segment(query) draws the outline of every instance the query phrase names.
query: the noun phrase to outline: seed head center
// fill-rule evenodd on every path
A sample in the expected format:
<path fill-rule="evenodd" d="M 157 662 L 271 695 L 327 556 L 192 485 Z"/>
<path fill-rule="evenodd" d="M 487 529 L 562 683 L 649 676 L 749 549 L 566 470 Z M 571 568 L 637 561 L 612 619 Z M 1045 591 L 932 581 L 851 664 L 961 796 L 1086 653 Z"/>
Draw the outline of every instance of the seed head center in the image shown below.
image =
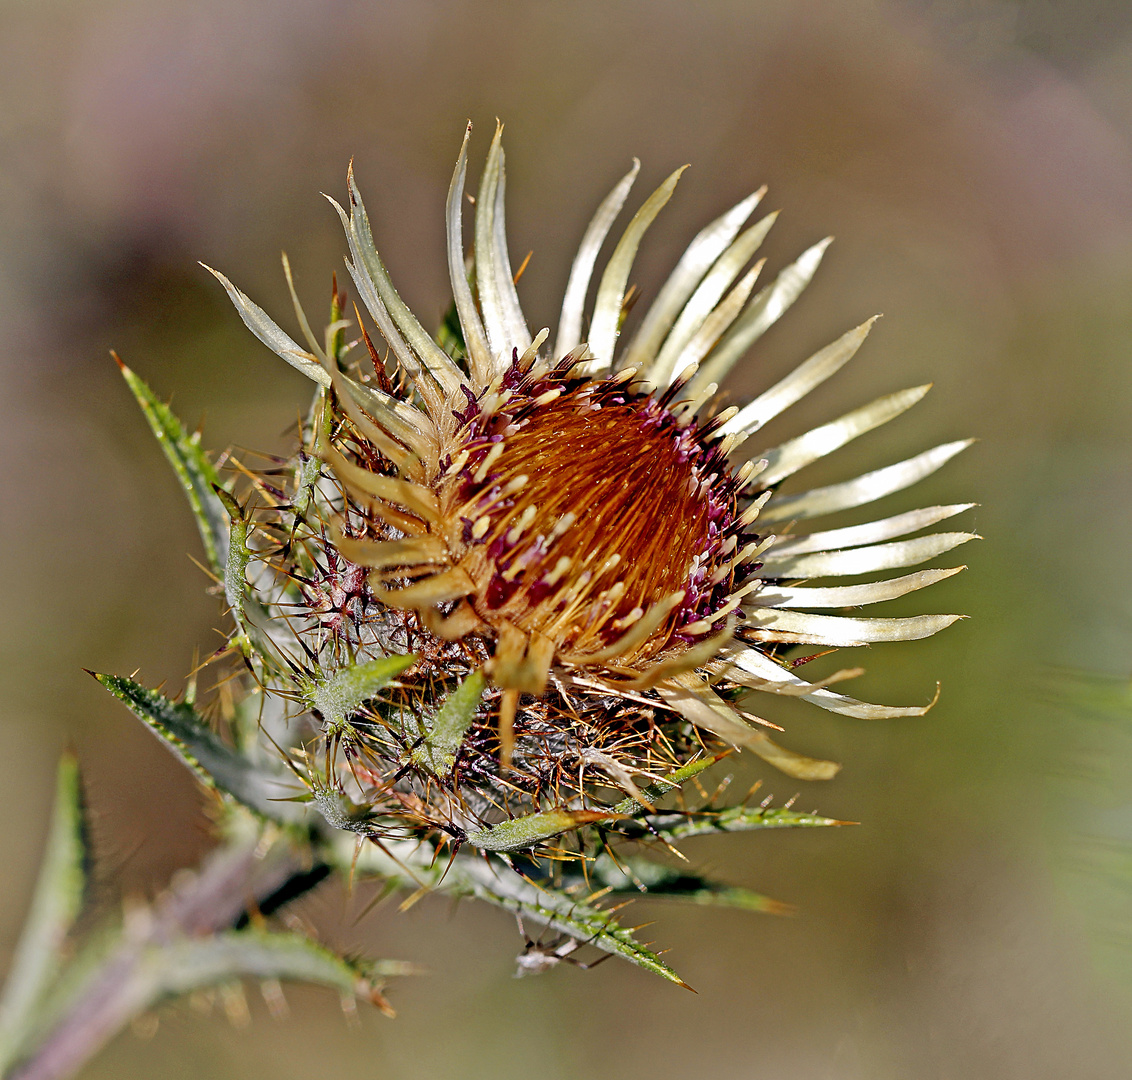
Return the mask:
<path fill-rule="evenodd" d="M 668 601 L 665 620 L 633 651 L 638 657 L 655 653 L 693 613 L 719 538 L 733 515 L 734 501 L 725 463 L 699 439 L 694 425 L 682 425 L 670 411 L 650 396 L 628 393 L 622 381 L 584 382 L 545 403 L 535 394 L 518 410 L 480 425 L 450 506 L 459 519 L 464 552 L 460 562 L 478 586 L 472 603 L 481 619 L 498 626 L 503 620 L 525 632 L 536 631 L 553 641 L 557 651 L 582 657 L 606 649 L 649 610 Z"/>

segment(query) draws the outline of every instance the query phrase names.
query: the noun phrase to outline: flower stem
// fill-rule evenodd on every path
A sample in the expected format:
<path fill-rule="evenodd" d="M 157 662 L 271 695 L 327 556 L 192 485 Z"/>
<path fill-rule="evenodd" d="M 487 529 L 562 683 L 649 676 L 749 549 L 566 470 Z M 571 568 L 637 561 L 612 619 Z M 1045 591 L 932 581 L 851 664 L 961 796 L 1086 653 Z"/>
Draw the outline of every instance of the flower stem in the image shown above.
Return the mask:
<path fill-rule="evenodd" d="M 208 855 L 199 872 L 179 881 L 152 906 L 128 915 L 117 940 L 97 963 L 53 1001 L 47 1001 L 34 1051 L 9 1074 L 9 1080 L 59 1080 L 71 1076 L 127 1024 L 170 993 L 182 988 L 184 977 L 172 969 L 181 953 L 178 947 L 230 928 L 248 908 L 275 891 L 300 869 L 300 859 L 290 843 L 280 838 L 268 844 L 259 832 L 226 843 Z"/>

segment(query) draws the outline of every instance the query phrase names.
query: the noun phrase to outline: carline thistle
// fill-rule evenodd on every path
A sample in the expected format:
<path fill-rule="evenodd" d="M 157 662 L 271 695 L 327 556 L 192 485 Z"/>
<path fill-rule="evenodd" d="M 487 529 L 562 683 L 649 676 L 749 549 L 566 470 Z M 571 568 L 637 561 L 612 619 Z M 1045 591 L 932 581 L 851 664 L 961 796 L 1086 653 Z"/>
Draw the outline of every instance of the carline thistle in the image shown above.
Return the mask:
<path fill-rule="evenodd" d="M 532 335 L 522 312 L 505 236 L 502 128 L 495 131 L 475 200 L 472 255 L 462 238 L 469 125 L 448 193 L 447 230 L 453 308 L 436 335 L 428 333 L 399 297 L 377 249 L 351 166 L 345 207 L 331 199 L 347 234 L 349 275 L 377 334 L 335 284 L 327 332 L 318 339 L 291 287 L 305 348 L 216 270 L 245 324 L 262 342 L 318 385 L 295 456 L 255 475 L 241 465 L 227 485 L 197 492 L 203 534 L 210 505 L 223 505 L 229 524 L 213 554 L 237 626 L 231 641 L 254 675 L 260 727 L 326 821 L 420 866 L 446 849 L 456 868 L 487 863 L 521 881 L 501 902 L 536 887 L 542 917 L 562 932 L 625 955 L 603 923 L 571 916 L 626 875 L 629 891 L 660 882 L 616 847 L 769 824 L 769 812 L 688 794 L 698 772 L 734 749 L 749 750 L 793 779 L 829 779 L 840 766 L 795 752 L 748 692 L 798 697 L 835 713 L 863 719 L 920 716 L 930 707 L 866 704 L 829 687 L 860 672 L 852 667 L 811 683 L 797 673 L 808 651 L 925 638 L 959 616 L 871 617 L 843 612 L 918 591 L 963 569 L 924 569 L 846 585 L 822 581 L 913 568 L 975 537 L 971 532 L 923 532 L 974 504 L 931 506 L 860 524 L 813 530 L 812 520 L 875 502 L 930 475 L 969 443 L 959 440 L 826 487 L 784 491 L 779 486 L 810 464 L 904 412 L 926 393 L 924 386 L 890 394 L 774 447 L 761 446 L 758 430 L 847 364 L 875 321 L 854 328 L 751 401 L 731 405 L 719 384 L 806 287 L 827 248 L 822 240 L 756 292 L 763 259 L 751 264 L 776 215 L 747 224 L 764 192 L 757 191 L 700 231 L 634 328 L 628 318 L 629 274 L 642 236 L 675 190 L 681 168 L 644 201 L 613 248 L 587 305 L 599 253 L 631 190 L 638 162 L 598 207 L 573 262 L 553 347 L 547 328 Z M 674 810 L 656 805 L 675 792 Z"/>

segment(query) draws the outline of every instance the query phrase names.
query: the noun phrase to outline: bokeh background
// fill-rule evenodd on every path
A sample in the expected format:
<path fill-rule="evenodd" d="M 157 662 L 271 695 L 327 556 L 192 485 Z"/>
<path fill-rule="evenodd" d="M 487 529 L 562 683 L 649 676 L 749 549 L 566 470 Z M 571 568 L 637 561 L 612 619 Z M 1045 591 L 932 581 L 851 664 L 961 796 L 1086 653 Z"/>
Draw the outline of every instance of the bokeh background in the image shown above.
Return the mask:
<path fill-rule="evenodd" d="M 848 476 L 946 440 L 976 434 L 982 441 L 917 490 L 915 505 L 974 499 L 982 543 L 961 549 L 970 571 L 909 603 L 973 615 L 931 642 L 872 649 L 859 694 L 884 701 L 924 700 L 942 677 L 941 704 L 924 720 L 866 722 L 783 708 L 792 745 L 846 762 L 837 781 L 801 791 L 801 805 L 863 823 L 855 828 L 692 841 L 688 853 L 730 879 L 798 905 L 794 919 L 639 903 L 696 997 L 619 962 L 515 982 L 512 959 L 521 944 L 512 919 L 498 910 L 425 899 L 403 915 L 390 903 L 359 919 L 364 899 L 327 886 L 304 909 L 333 944 L 423 962 L 431 973 L 396 986 L 397 1021 L 365 1013 L 350 1027 L 331 994 L 296 989 L 283 1025 L 255 1001 L 246 1029 L 179 1008 L 116 1040 L 85 1077 L 528 1078 L 725 1076 L 806 1080 L 1125 1078 L 1131 1066 L 1127 899 L 1080 857 L 1093 841 L 1132 832 L 1128 732 L 1051 703 L 1050 677 L 1064 665 L 1122 676 L 1132 665 L 1132 377 L 1132 4 L 1125 0 L 640 0 L 509 0 L 5 0 L 0 10 L 0 566 L 0 971 L 11 954 L 42 846 L 56 754 L 69 742 L 81 753 L 92 808 L 101 903 L 152 891 L 210 844 L 201 798 L 187 775 L 81 668 L 127 673 L 178 691 L 195 652 L 213 649 L 221 612 L 189 558 L 199 544 L 183 499 L 107 354 L 113 347 L 188 419 L 204 418 L 207 445 L 279 448 L 310 387 L 249 337 L 198 259 L 219 267 L 278 316 L 289 312 L 278 257 L 287 249 L 309 309 L 320 310 L 345 245 L 319 190 L 340 194 L 351 155 L 394 280 L 427 321 L 447 306 L 441 206 L 466 117 L 483 155 L 495 116 L 506 120 L 513 258 L 535 251 L 521 288 L 534 327 L 553 322 L 572 250 L 595 203 L 637 154 L 644 163 L 637 199 L 679 163 L 694 163 L 645 245 L 634 279 L 650 295 L 698 226 L 764 181 L 783 213 L 767 247 L 772 272 L 829 231 L 838 236 L 814 285 L 737 373 L 736 391 L 765 388 L 794 362 L 877 310 L 886 315 L 852 366 L 787 416 L 773 434 L 790 434 L 893 389 L 934 379 L 935 391 L 909 416 L 838 454 L 828 475 Z M 785 800 L 793 782 L 768 773 L 766 790 Z"/>

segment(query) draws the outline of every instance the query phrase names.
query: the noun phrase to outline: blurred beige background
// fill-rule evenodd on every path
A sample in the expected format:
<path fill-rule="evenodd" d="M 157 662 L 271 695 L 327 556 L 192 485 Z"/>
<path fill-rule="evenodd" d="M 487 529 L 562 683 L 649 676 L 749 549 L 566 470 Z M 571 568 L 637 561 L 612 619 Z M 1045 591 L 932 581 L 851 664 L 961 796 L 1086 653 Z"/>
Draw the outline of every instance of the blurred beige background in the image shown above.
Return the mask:
<path fill-rule="evenodd" d="M 910 603 L 974 616 L 930 642 L 872 649 L 861 696 L 919 701 L 943 678 L 942 702 L 926 719 L 871 723 L 784 709 L 791 744 L 846 762 L 837 781 L 803 790 L 801 804 L 864 823 L 851 830 L 702 839 L 688 852 L 721 875 L 799 905 L 794 920 L 640 903 L 695 997 L 618 962 L 516 982 L 510 977 L 520 942 L 509 915 L 427 899 L 402 916 L 392 903 L 357 921 L 362 899 L 326 889 L 306 909 L 334 944 L 424 962 L 432 974 L 395 987 L 396 1022 L 367 1014 L 351 1029 L 329 993 L 292 991 L 292 1020 L 276 1024 L 256 1002 L 249 1028 L 169 1009 L 149 1042 L 127 1032 L 86 1071 L 88 1078 L 536 1078 L 720 1076 L 836 1080 L 1124 1078 L 1129 1075 L 1129 959 L 1073 868 L 1078 809 L 1064 793 L 1082 752 L 1110 761 L 1129 745 L 1048 706 L 1042 687 L 1052 666 L 1071 664 L 1120 674 L 1132 667 L 1132 377 L 1132 5 L 1126 0 L 709 0 L 696 3 L 496 0 L 6 0 L 0 8 L 0 485 L 3 617 L 0 621 L 0 971 L 7 963 L 34 878 L 57 751 L 68 742 L 81 752 L 93 812 L 101 903 L 152 890 L 209 843 L 199 797 L 186 773 L 80 669 L 132 673 L 176 691 L 196 649 L 211 650 L 221 616 L 190 560 L 198 542 L 180 494 L 106 353 L 112 346 L 190 421 L 203 415 L 208 446 L 280 447 L 308 388 L 248 336 L 196 259 L 221 268 L 273 312 L 287 314 L 278 251 L 287 248 L 309 308 L 319 310 L 345 245 L 319 190 L 340 194 L 351 155 L 393 278 L 427 322 L 447 305 L 441 207 L 466 116 L 483 154 L 495 115 L 506 120 L 513 258 L 535 251 L 521 288 L 534 327 L 555 319 L 571 250 L 596 202 L 637 154 L 644 164 L 639 197 L 679 163 L 694 163 L 645 245 L 635 277 L 648 296 L 698 226 L 764 181 L 782 215 L 768 246 L 772 271 L 829 231 L 838 237 L 814 286 L 741 368 L 735 387 L 754 391 L 870 313 L 886 314 L 855 363 L 772 433 L 792 433 L 888 391 L 934 378 L 937 388 L 910 416 L 837 456 L 839 477 L 972 433 L 982 442 L 916 491 L 916 502 L 979 500 L 972 523 L 988 540 L 962 549 L 970 571 Z M 766 790 L 787 799 L 791 781 L 768 774 Z"/>

